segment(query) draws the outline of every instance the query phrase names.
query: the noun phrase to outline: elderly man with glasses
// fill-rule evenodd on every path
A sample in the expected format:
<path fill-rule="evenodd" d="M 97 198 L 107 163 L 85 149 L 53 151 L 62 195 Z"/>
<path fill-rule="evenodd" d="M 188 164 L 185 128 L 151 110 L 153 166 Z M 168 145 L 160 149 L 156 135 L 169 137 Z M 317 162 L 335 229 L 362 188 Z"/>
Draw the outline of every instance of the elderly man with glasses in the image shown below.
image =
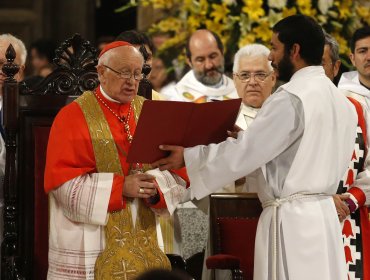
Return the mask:
<path fill-rule="evenodd" d="M 158 186 L 164 184 L 187 184 L 184 180 L 174 172 L 162 172 L 158 170 L 150 170 L 144 173 L 145 167 L 138 164 L 130 165 L 126 159 L 144 99 L 137 95 L 139 83 L 143 77 L 141 71 L 144 62 L 141 53 L 129 43 L 122 41 L 117 41 L 106 46 L 101 52 L 97 68 L 100 84 L 94 92 L 86 92 L 58 113 L 51 129 L 48 146 L 45 175 L 45 190 L 49 193 L 50 207 L 49 262 L 48 279 L 132 279 L 147 270 L 156 268 L 170 269 L 169 261 L 158 245 L 162 239 L 156 234 L 156 222 L 152 208 L 166 208 L 166 204 Z"/>
<path fill-rule="evenodd" d="M 234 60 L 233 74 L 235 87 L 240 98 L 242 98 L 242 107 L 236 123 L 243 131 L 249 126 L 254 119 L 257 113 L 266 99 L 271 95 L 276 82 L 276 76 L 271 65 L 271 62 L 267 59 L 270 52 L 268 48 L 259 44 L 252 44 L 242 47 L 236 54 Z"/>
<path fill-rule="evenodd" d="M 237 119 L 236 124 L 241 130 L 246 130 L 254 120 L 258 112 L 267 98 L 272 94 L 276 81 L 276 75 L 268 58 L 270 51 L 266 46 L 259 44 L 250 44 L 239 49 L 234 58 L 233 75 L 233 80 L 238 94 L 242 101 L 241 108 Z M 247 176 L 243 177 L 235 182 L 235 192 L 257 192 L 258 185 L 266 183 L 263 174 L 262 169 L 260 167 Z M 228 279 L 230 271 L 218 270 L 215 275 L 215 279 Z M 202 280 L 212 279 L 211 271 L 207 270 L 204 262 L 202 274 Z M 209 249 L 210 243 L 207 243 L 206 254 L 210 254 Z"/>

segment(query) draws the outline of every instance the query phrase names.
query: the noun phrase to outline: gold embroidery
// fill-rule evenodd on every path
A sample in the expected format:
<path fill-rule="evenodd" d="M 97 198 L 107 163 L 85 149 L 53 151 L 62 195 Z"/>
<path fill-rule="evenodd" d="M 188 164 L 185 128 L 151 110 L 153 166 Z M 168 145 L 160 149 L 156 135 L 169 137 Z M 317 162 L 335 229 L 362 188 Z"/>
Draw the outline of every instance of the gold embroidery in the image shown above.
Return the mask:
<path fill-rule="evenodd" d="M 154 268 L 161 268 L 170 269 L 170 265 L 169 261 L 163 252 L 158 247 L 154 213 L 146 206 L 142 200 L 139 200 L 138 214 L 134 227 L 131 212 L 131 200 L 126 199 L 126 209 L 109 214 L 108 222 L 105 228 L 105 235 L 106 245 L 104 250 L 99 256 L 96 262 L 95 269 L 95 279 L 103 280 L 126 279 L 126 280 L 135 279 L 141 272 Z M 95 97 L 92 92 L 86 92 L 75 101 L 80 105 L 83 112 L 89 128 L 98 172 L 111 172 L 123 175 L 116 146 L 108 124 L 100 107 Z M 134 99 L 133 103 L 135 119 L 136 123 L 144 100 L 141 96 Z"/>
<path fill-rule="evenodd" d="M 159 220 L 161 228 L 163 239 L 164 245 L 164 249 L 165 253 L 173 253 L 174 251 L 173 245 L 174 243 L 174 220 L 173 216 L 168 217 L 166 216 L 162 216 L 164 217 L 159 217 Z"/>

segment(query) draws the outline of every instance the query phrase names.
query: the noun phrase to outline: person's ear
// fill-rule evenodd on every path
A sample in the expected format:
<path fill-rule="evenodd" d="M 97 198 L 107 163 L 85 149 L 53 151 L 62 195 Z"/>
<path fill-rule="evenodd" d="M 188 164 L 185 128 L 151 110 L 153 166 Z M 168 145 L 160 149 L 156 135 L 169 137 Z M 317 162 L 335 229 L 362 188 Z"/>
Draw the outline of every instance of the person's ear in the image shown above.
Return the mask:
<path fill-rule="evenodd" d="M 186 61 L 186 62 L 190 68 L 194 68 L 192 67 L 191 58 L 190 60 L 187 56 Z"/>
<path fill-rule="evenodd" d="M 342 61 L 338 60 L 333 64 L 333 71 L 334 77 L 336 77 L 338 73 L 340 68 L 341 62 Z"/>
<path fill-rule="evenodd" d="M 98 76 L 100 83 L 105 79 L 105 74 L 104 76 L 105 71 L 105 67 L 102 66 L 104 65 L 97 65 L 96 67 L 98 75 Z"/>
<path fill-rule="evenodd" d="M 349 57 L 353 66 L 356 66 L 354 54 L 352 52 L 351 54 L 350 52 Z"/>
<path fill-rule="evenodd" d="M 272 87 L 276 86 L 275 85 L 277 80 L 275 71 L 273 71 L 272 75 L 271 73 Z"/>
<path fill-rule="evenodd" d="M 96 66 L 97 72 L 99 75 L 102 75 L 104 70 L 103 68 L 105 68 L 101 66 L 103 65 L 98 65 Z"/>
<path fill-rule="evenodd" d="M 300 45 L 296 43 L 295 42 L 291 48 L 290 52 L 291 58 L 295 58 L 299 56 L 300 52 Z"/>
<path fill-rule="evenodd" d="M 17 79 L 16 77 L 17 81 L 22 81 L 24 78 L 25 65 L 20 65 L 19 70 L 16 76 L 18 77 Z"/>

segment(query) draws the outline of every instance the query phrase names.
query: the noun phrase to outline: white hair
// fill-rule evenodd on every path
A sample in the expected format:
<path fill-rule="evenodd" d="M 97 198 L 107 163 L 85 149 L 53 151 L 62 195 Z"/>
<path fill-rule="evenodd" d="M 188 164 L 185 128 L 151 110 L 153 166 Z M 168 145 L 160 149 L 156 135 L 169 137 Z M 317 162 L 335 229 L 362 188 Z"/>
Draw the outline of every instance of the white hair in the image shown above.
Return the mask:
<path fill-rule="evenodd" d="M 249 44 L 239 49 L 235 55 L 234 60 L 233 68 L 233 72 L 236 73 L 239 71 L 239 67 L 240 61 L 243 57 L 264 57 L 268 58 L 270 51 L 267 47 L 261 44 Z M 268 66 L 271 71 L 273 70 L 273 67 L 271 66 L 271 62 L 268 62 Z"/>
<path fill-rule="evenodd" d="M 25 65 L 27 56 L 27 51 L 25 46 L 23 42 L 18 38 L 8 33 L 6 34 L 0 34 L 0 42 L 3 41 L 8 42 L 13 45 L 14 49 L 19 51 L 20 52 L 15 54 L 20 58 L 21 64 L 21 65 Z"/>

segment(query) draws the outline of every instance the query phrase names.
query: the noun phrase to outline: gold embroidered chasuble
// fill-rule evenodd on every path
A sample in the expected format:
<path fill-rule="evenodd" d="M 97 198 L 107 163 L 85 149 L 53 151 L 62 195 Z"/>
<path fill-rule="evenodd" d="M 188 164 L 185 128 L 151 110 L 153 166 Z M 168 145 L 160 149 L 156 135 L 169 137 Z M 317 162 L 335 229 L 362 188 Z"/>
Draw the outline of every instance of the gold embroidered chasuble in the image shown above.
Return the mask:
<path fill-rule="evenodd" d="M 95 269 L 95 279 L 103 280 L 120 279 L 134 279 L 141 273 L 149 269 L 158 268 L 170 269 L 170 264 L 168 259 L 158 246 L 155 218 L 154 214 L 148 206 L 139 198 L 138 212 L 135 225 L 133 224 L 131 209 L 132 200 L 126 198 L 126 208 L 115 212 L 109 213 L 108 220 L 105 230 L 105 249 L 99 256 L 96 262 Z M 87 92 L 80 96 L 76 101 L 80 106 L 87 122 L 92 141 L 93 148 L 98 172 L 105 172 L 116 173 L 120 175 L 124 175 L 122 170 L 116 145 L 108 124 L 103 112 L 100 107 L 96 98 L 92 92 Z M 141 96 L 136 96 L 132 104 L 134 112 L 135 120 L 137 122 L 144 100 Z"/>

